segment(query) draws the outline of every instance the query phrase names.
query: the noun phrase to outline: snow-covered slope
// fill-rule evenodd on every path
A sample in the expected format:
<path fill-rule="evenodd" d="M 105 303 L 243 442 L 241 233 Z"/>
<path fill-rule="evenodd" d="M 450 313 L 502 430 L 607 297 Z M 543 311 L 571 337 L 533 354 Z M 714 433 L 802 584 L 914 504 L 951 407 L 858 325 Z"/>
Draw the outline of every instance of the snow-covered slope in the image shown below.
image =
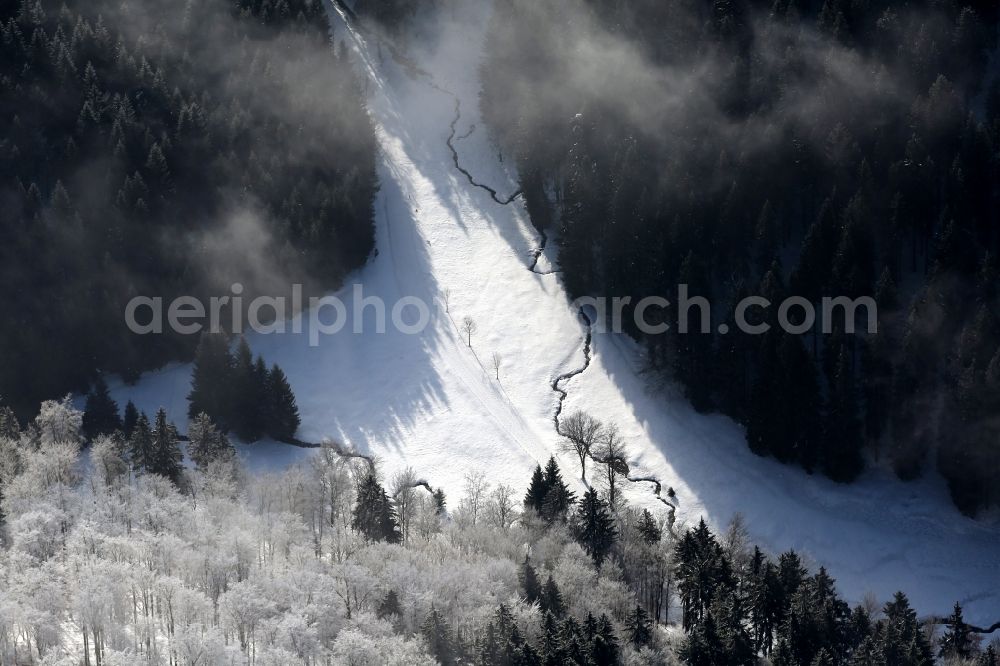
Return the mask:
<path fill-rule="evenodd" d="M 375 333 L 373 313 L 364 318 L 365 334 L 352 334 L 353 322 L 312 349 L 306 335 L 250 336 L 252 349 L 286 369 L 303 414 L 302 439 L 331 437 L 381 457 L 387 473 L 409 466 L 456 502 L 468 470 L 486 471 L 491 481 L 524 488 L 534 465 L 556 451 L 559 438 L 552 424 L 559 397 L 552 389 L 553 378 L 583 367 L 585 328 L 568 302 L 550 255 L 533 260 L 542 240 L 530 224 L 519 198 L 503 206 L 517 185 L 489 142 L 478 116 L 478 67 L 490 0 L 451 3 L 447 19 L 429 23 L 422 46 L 409 45 L 404 58 L 355 31 L 334 11 L 334 36 L 354 48 L 363 69 L 382 150 L 377 227 L 377 256 L 338 294 L 353 313 L 355 282 L 390 305 L 405 295 L 441 303 L 423 334 Z M 618 424 L 631 449 L 634 476 L 652 475 L 677 491 L 678 521 L 694 522 L 702 516 L 721 529 L 736 511 L 743 513 L 754 538 L 776 553 L 792 547 L 831 570 L 847 598 L 858 601 L 867 590 L 884 599 L 897 589 L 905 590 L 921 613 L 946 613 L 955 599 L 964 602 L 968 618 L 991 623 L 1000 612 L 1000 528 L 960 517 L 937 481 L 902 484 L 871 471 L 857 484 L 842 487 L 750 454 L 736 425 L 723 417 L 698 415 L 678 396 L 667 397 L 643 375 L 640 351 L 627 339 L 611 334 L 594 334 L 591 364 L 580 374 L 561 382 L 567 410 L 581 409 Z M 131 398 L 144 410 L 166 405 L 175 421 L 184 422 L 190 366 L 178 365 L 144 377 L 137 386 L 113 388 L 119 402 Z M 270 442 L 245 447 L 250 468 L 272 467 L 310 455 L 310 451 Z M 663 513 L 647 482 L 629 486 L 630 501 Z M 458 325 L 468 315 L 478 325 L 470 350 Z M 479 183 L 495 188 L 495 198 L 455 168 L 449 137 L 463 168 Z M 578 473 L 573 458 L 560 457 L 568 478 Z M 492 354 L 501 357 L 500 381 L 493 376 Z M 456 122 L 456 97 L 462 105 Z"/>

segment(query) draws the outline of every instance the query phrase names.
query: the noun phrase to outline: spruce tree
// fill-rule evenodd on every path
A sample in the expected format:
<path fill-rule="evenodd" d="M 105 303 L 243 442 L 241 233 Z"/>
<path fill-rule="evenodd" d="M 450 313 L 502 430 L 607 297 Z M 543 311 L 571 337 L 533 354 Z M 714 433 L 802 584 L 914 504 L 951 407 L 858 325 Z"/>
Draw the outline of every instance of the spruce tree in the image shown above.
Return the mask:
<path fill-rule="evenodd" d="M 777 421 L 776 433 L 779 437 L 771 446 L 776 458 L 784 462 L 798 461 L 805 469 L 812 471 L 819 457 L 822 443 L 822 399 L 815 366 L 800 336 L 786 334 L 781 337 L 778 350 L 781 377 L 780 384 L 780 394 L 771 397 L 776 406 L 784 411 L 784 419 Z"/>
<path fill-rule="evenodd" d="M 212 462 L 218 460 L 228 460 L 235 456 L 235 449 L 225 434 L 219 431 L 207 413 L 202 412 L 189 423 L 188 433 L 189 441 L 187 447 L 188 456 L 196 465 L 199 469 L 204 470 Z"/>
<path fill-rule="evenodd" d="M 540 514 L 543 508 L 548 488 L 540 465 L 536 465 L 523 502 L 525 509 L 532 509 Z"/>
<path fill-rule="evenodd" d="M 689 630 L 704 619 L 717 592 L 724 591 L 734 584 L 732 571 L 723 549 L 702 519 L 697 527 L 688 530 L 677 543 L 674 550 L 675 558 L 675 573 L 682 610 L 682 623 L 685 630 Z"/>
<path fill-rule="evenodd" d="M 715 623 L 710 613 L 688 634 L 679 651 L 679 656 L 687 666 L 715 666 L 728 663 L 721 641 L 717 633 Z"/>
<path fill-rule="evenodd" d="M 458 652 L 455 647 L 451 632 L 447 622 L 443 616 L 432 604 L 431 609 L 421 626 L 421 632 L 430 653 L 443 666 L 451 666 L 457 663 Z"/>
<path fill-rule="evenodd" d="M 196 352 L 192 374 L 192 388 L 188 396 L 189 402 L 188 418 L 194 418 L 202 412 L 206 413 L 225 429 L 231 428 L 232 404 L 232 396 L 236 388 L 233 382 L 233 363 L 227 340 L 220 334 L 204 333 L 201 337 Z"/>
<path fill-rule="evenodd" d="M 775 634 L 784 616 L 784 596 L 777 567 L 763 556 L 756 546 L 751 565 L 751 577 L 749 591 L 748 608 L 753 636 L 754 651 L 769 656 L 773 647 Z"/>
<path fill-rule="evenodd" d="M 153 443 L 151 426 L 147 415 L 143 411 L 138 417 L 129 439 L 129 460 L 136 473 L 148 472 L 154 465 Z"/>
<path fill-rule="evenodd" d="M 597 623 L 596 631 L 591 641 L 591 662 L 597 666 L 616 666 L 620 660 L 620 647 L 611 622 L 606 614 L 602 614 Z"/>
<path fill-rule="evenodd" d="M 782 594 L 787 601 L 797 591 L 804 581 L 807 572 L 805 567 L 801 564 L 801 559 L 795 551 L 789 550 L 779 556 L 778 575 L 778 579 L 782 590 Z"/>
<path fill-rule="evenodd" d="M 130 399 L 125 406 L 123 418 L 123 432 L 126 438 L 130 438 L 139 418 L 139 411 Z"/>
<path fill-rule="evenodd" d="M 178 434 L 175 426 L 168 422 L 165 409 L 160 408 L 157 412 L 152 433 L 152 448 L 150 465 L 146 467 L 148 472 L 158 474 L 168 479 L 176 485 L 180 482 L 183 470 L 183 454 L 180 448 Z"/>
<path fill-rule="evenodd" d="M 729 664 L 750 666 L 756 662 L 756 654 L 753 648 L 753 642 L 746 625 L 746 613 L 742 595 L 738 594 L 735 589 L 724 589 L 717 593 L 712 604 L 710 615 L 716 622 L 716 630 Z"/>
<path fill-rule="evenodd" d="M 575 536 L 577 540 L 588 554 L 592 557 L 596 566 L 600 567 L 616 541 L 617 532 L 605 501 L 599 497 L 596 490 L 590 489 L 584 496 L 578 505 L 574 527 Z"/>
<path fill-rule="evenodd" d="M 883 608 L 884 620 L 882 620 L 876 647 L 884 655 L 888 663 L 905 663 L 909 666 L 931 666 L 933 662 L 932 648 L 925 635 L 905 593 L 897 592 L 891 601 L 887 602 Z"/>
<path fill-rule="evenodd" d="M 550 664 L 561 664 L 565 663 L 566 657 L 563 648 L 560 633 L 560 627 L 554 615 L 550 612 L 543 612 L 541 652 L 543 662 L 546 666 Z"/>
<path fill-rule="evenodd" d="M 537 574 L 533 566 L 531 565 L 529 557 L 526 555 L 521 567 L 519 574 L 519 581 L 525 593 L 525 600 L 530 604 L 539 600 L 542 592 L 541 585 L 538 579 Z"/>
<path fill-rule="evenodd" d="M 283 441 L 291 440 L 295 435 L 301 422 L 295 397 L 284 373 L 279 366 L 275 364 L 271 368 L 266 377 L 265 397 L 266 429 L 268 435 L 276 440 Z"/>
<path fill-rule="evenodd" d="M 946 659 L 955 658 L 968 659 L 973 655 L 974 644 L 972 632 L 964 621 L 961 604 L 955 603 L 953 613 L 944 621 L 948 628 L 939 641 L 939 656 Z"/>
<path fill-rule="evenodd" d="M 557 520 L 564 521 L 570 508 L 575 501 L 575 495 L 569 490 L 569 486 L 563 481 L 559 467 L 553 455 L 546 464 L 544 479 L 547 489 L 542 510 L 542 517 L 550 523 Z"/>
<path fill-rule="evenodd" d="M 563 616 L 565 612 L 565 605 L 560 590 L 550 573 L 542 589 L 540 600 L 540 607 L 543 612 L 551 613 L 554 617 L 559 618 Z"/>
<path fill-rule="evenodd" d="M 394 590 L 390 590 L 379 604 L 377 609 L 376 614 L 379 619 L 385 619 L 393 616 L 397 616 L 401 615 L 401 606 L 397 594 Z"/>
<path fill-rule="evenodd" d="M 12 408 L 8 406 L 4 405 L 0 407 L 0 438 L 16 440 L 20 434 L 21 429 L 20 424 Z"/>
<path fill-rule="evenodd" d="M 662 537 L 662 529 L 647 509 L 643 509 L 638 522 L 636 528 L 641 538 L 646 544 L 651 546 L 661 541 Z"/>
<path fill-rule="evenodd" d="M 102 434 L 109 434 L 122 428 L 122 423 L 119 413 L 117 404 L 112 398 L 103 377 L 99 375 L 87 396 L 82 423 L 83 433 L 88 440 L 92 440 Z"/>
<path fill-rule="evenodd" d="M 255 441 L 261 435 L 260 426 L 261 416 L 264 408 L 263 393 L 263 378 L 259 377 L 256 371 L 253 355 L 245 338 L 241 337 L 233 358 L 232 385 L 230 423 L 233 430 L 238 437 L 247 442 Z"/>
<path fill-rule="evenodd" d="M 627 640 L 637 649 L 649 645 L 652 639 L 652 629 L 651 622 L 647 613 L 640 605 L 636 605 L 635 609 L 626 616 L 625 624 Z"/>
<path fill-rule="evenodd" d="M 783 441 L 782 431 L 786 426 L 787 415 L 775 396 L 782 395 L 782 379 L 778 353 L 779 334 L 773 328 L 761 336 L 758 345 L 756 360 L 756 377 L 752 383 L 746 418 L 746 436 L 749 447 L 756 455 L 765 456 L 770 454 L 775 444 Z"/>
<path fill-rule="evenodd" d="M 385 491 L 373 473 L 368 473 L 359 485 L 357 493 L 357 500 L 352 519 L 352 527 L 357 531 L 363 534 L 366 540 L 371 542 L 380 541 L 391 543 L 399 543 L 401 539 L 395 514 L 392 504 Z"/>
<path fill-rule="evenodd" d="M 572 616 L 567 616 L 563 621 L 560 630 L 560 639 L 567 664 L 582 664 L 587 663 L 588 659 L 587 641 L 584 636 L 582 629 L 578 621 Z"/>
<path fill-rule="evenodd" d="M 854 480 L 862 471 L 864 464 L 861 451 L 863 443 L 856 387 L 848 350 L 845 344 L 841 348 L 830 392 L 830 404 L 826 420 L 823 465 L 824 472 L 834 481 L 847 482 Z"/>
<path fill-rule="evenodd" d="M 446 511 L 446 497 L 442 488 L 438 488 L 433 491 L 432 498 L 435 505 L 435 514 L 442 517 Z"/>

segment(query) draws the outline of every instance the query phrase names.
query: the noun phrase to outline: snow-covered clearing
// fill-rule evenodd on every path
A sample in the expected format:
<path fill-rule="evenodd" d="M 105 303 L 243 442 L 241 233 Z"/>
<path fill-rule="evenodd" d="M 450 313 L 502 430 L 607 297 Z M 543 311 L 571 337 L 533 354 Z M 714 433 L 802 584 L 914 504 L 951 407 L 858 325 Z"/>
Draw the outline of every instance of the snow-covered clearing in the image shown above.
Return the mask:
<path fill-rule="evenodd" d="M 467 471 L 483 470 L 492 482 L 525 488 L 533 467 L 558 449 L 552 417 L 557 405 L 552 379 L 583 365 L 584 326 L 569 304 L 557 274 L 540 274 L 552 269 L 551 246 L 530 271 L 540 236 L 531 226 L 520 199 L 502 206 L 455 168 L 449 146 L 457 94 L 462 106 L 452 142 L 465 169 L 506 199 L 518 187 L 488 139 L 478 115 L 478 67 L 490 0 L 449 3 L 453 13 L 426 26 L 420 47 L 411 43 L 406 52 L 418 68 L 352 31 L 335 12 L 335 37 L 354 48 L 368 80 L 368 93 L 382 148 L 377 227 L 378 255 L 337 294 L 353 313 L 355 282 L 390 305 L 405 295 L 442 303 L 422 334 L 376 333 L 374 313 L 364 316 L 365 334 L 352 334 L 353 322 L 312 349 L 305 333 L 249 337 L 253 349 L 284 368 L 296 393 L 303 419 L 299 437 L 313 442 L 328 436 L 379 456 L 387 474 L 408 466 L 457 503 Z M 593 360 L 585 372 L 562 382 L 566 412 L 581 409 L 618 424 L 630 447 L 633 476 L 654 476 L 677 491 L 678 521 L 692 522 L 703 516 L 719 529 L 741 511 L 755 539 L 775 553 L 792 547 L 831 570 L 846 597 L 856 602 L 869 590 L 883 600 L 898 588 L 906 591 L 920 614 L 947 613 L 955 600 L 963 602 L 969 620 L 990 624 L 1000 616 L 1000 529 L 994 520 L 984 524 L 964 518 L 952 507 L 942 483 L 934 478 L 906 485 L 872 470 L 854 485 L 842 486 L 751 455 L 737 426 L 724 417 L 697 415 L 680 396 L 667 397 L 643 375 L 640 351 L 625 337 L 597 333 L 593 339 Z M 177 365 L 146 376 L 135 386 L 112 386 L 115 398 L 151 411 L 163 404 L 179 424 L 185 421 L 190 366 Z M 311 455 L 311 451 L 270 442 L 243 447 L 251 470 L 282 466 Z M 628 487 L 630 501 L 663 513 L 647 482 Z M 458 326 L 467 315 L 479 325 L 470 350 Z M 573 457 L 559 456 L 568 479 L 579 473 Z M 500 380 L 495 380 L 491 357 L 501 357 Z"/>

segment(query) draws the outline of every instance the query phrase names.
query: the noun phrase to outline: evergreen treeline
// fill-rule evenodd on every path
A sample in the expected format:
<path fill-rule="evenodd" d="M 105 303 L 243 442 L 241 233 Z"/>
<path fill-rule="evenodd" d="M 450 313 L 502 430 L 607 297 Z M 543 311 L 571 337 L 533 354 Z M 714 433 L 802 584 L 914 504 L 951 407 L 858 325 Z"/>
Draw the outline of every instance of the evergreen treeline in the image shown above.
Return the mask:
<path fill-rule="evenodd" d="M 282 294 L 296 281 L 313 291 L 328 288 L 365 260 L 373 246 L 373 200 L 376 187 L 374 134 L 344 52 L 332 53 L 323 5 L 317 0 L 211 0 L 181 4 L 24 0 L 1 3 L 0 18 L 0 206 L 6 212 L 0 234 L 0 303 L 7 314 L 0 329 L 0 346 L 11 351 L 0 365 L 0 390 L 24 419 L 41 398 L 84 388 L 101 371 L 135 378 L 140 371 L 192 354 L 195 340 L 175 334 L 136 336 L 125 327 L 123 313 L 128 300 L 137 295 L 162 297 L 165 305 L 178 295 L 223 295 L 236 280 L 246 285 L 245 296 Z"/>
<path fill-rule="evenodd" d="M 268 368 L 259 354 L 255 360 L 246 339 L 241 337 L 234 354 L 230 349 L 228 338 L 221 334 L 204 334 L 197 348 L 192 375 L 192 387 L 189 397 L 189 417 L 193 419 L 200 414 L 206 414 L 224 430 L 231 430 L 242 440 L 252 442 L 265 435 L 282 442 L 293 439 L 300 423 L 300 419 L 295 397 L 284 373 L 276 363 Z"/>
<path fill-rule="evenodd" d="M 936 468 L 947 478 L 956 506 L 969 515 L 999 501 L 1000 321 L 998 310 L 1000 87 L 986 72 L 988 50 L 996 48 L 997 6 L 983 0 L 912 1 L 784 0 L 621 2 L 504 0 L 496 4 L 483 67 L 482 110 L 502 150 L 514 157 L 532 221 L 556 228 L 565 283 L 571 295 L 631 296 L 633 305 L 650 294 L 677 300 L 675 284 L 712 301 L 711 331 L 643 336 L 652 364 L 677 376 L 697 410 L 722 410 L 744 425 L 752 450 L 849 482 L 872 460 L 886 460 L 903 480 Z M 818 304 L 822 296 L 874 296 L 879 308 L 878 334 L 866 335 L 863 309 L 854 334 L 845 335 L 843 317 L 833 317 L 831 333 L 783 334 L 777 327 L 777 303 L 794 294 Z M 776 305 L 750 315 L 774 326 L 768 335 L 741 335 L 734 324 L 734 304 L 748 295 L 763 295 Z"/>
<path fill-rule="evenodd" d="M 169 422 L 164 408 L 159 408 L 152 423 L 145 412 L 140 412 L 130 400 L 126 405 L 123 418 L 119 414 L 118 404 L 110 395 L 103 378 L 98 378 L 88 395 L 81 419 L 80 435 L 100 452 L 96 455 L 107 463 L 113 460 L 115 466 L 123 471 L 130 468 L 137 474 L 146 473 L 163 476 L 176 485 L 182 484 L 184 455 L 180 447 L 181 438 L 174 424 Z M 224 432 L 220 431 L 208 413 L 193 412 L 189 423 L 187 449 L 188 456 L 198 469 L 204 470 L 216 463 L 232 463 L 236 451 Z M 17 425 L 15 420 L 14 428 L 7 437 L 14 439 Z"/>
<path fill-rule="evenodd" d="M 513 489 L 471 474 L 458 507 L 446 512 L 443 490 L 431 490 L 406 469 L 384 485 L 375 462 L 325 446 L 309 462 L 277 474 L 252 477 L 240 473 L 231 446 L 205 413 L 190 422 L 188 452 L 198 468 L 181 468 L 177 433 L 161 408 L 152 420 L 129 407 L 120 431 L 96 436 L 89 450 L 90 465 L 79 464 L 84 416 L 66 400 L 44 402 L 35 420 L 22 430 L 0 407 L 0 579 L 4 580 L 4 620 L 0 625 L 0 658 L 13 663 L 47 663 L 58 657 L 77 663 L 161 663 L 208 662 L 455 664 L 486 666 L 648 666 L 652 664 L 815 666 L 930 666 L 938 657 L 946 663 L 997 666 L 996 646 L 986 645 L 964 619 L 960 604 L 934 631 L 899 592 L 880 608 L 869 600 L 852 609 L 838 596 L 833 578 L 823 569 L 811 574 L 794 551 L 772 560 L 752 545 L 739 519 L 717 536 L 702 522 L 687 529 L 621 502 L 611 508 L 595 489 L 574 499 L 554 458 L 534 470 L 520 512 L 513 505 Z M 683 633 L 665 631 L 662 624 L 678 625 Z"/>
<path fill-rule="evenodd" d="M 835 581 L 823 567 L 811 575 L 795 551 L 784 552 L 775 562 L 749 543 L 737 522 L 722 541 L 701 521 L 675 538 L 670 554 L 670 580 L 661 579 L 659 585 L 676 595 L 685 637 L 677 656 L 691 666 L 754 666 L 763 657 L 775 666 L 873 666 L 884 663 L 899 666 L 931 666 L 937 657 L 990 666 L 997 664 L 993 646 L 980 651 L 978 638 L 964 620 L 960 604 L 944 622 L 945 631 L 934 640 L 901 591 L 880 609 L 860 604 L 853 609 L 837 595 Z M 524 636 L 509 609 L 501 603 L 478 640 L 464 642 L 433 605 L 420 629 L 431 654 L 442 664 L 473 663 L 485 666 L 569 664 L 605 666 L 621 663 L 621 642 L 639 650 L 653 643 L 653 626 L 660 618 L 659 603 L 654 603 L 654 616 L 648 611 L 648 596 L 621 617 L 616 629 L 608 615 L 576 617 L 569 612 L 558 585 L 550 574 L 544 581 L 529 556 L 519 566 L 518 579 L 525 603 L 538 605 L 542 632 L 536 642 Z M 536 524 L 543 533 L 562 520 L 570 520 L 570 532 L 598 568 L 607 557 L 631 574 L 628 547 L 619 542 L 617 525 L 626 514 L 612 515 L 607 504 L 592 488 L 578 502 L 563 481 L 554 457 L 535 469 L 525 495 L 523 522 Z M 371 470 L 359 482 L 352 526 L 372 541 L 400 542 L 394 504 Z M 664 539 L 664 530 L 646 510 L 624 529 L 635 536 L 633 544 L 656 545 Z M 380 606 L 380 617 L 399 613 L 396 592 L 390 592 Z M 643 589 L 639 578 L 627 578 L 634 588 Z"/>

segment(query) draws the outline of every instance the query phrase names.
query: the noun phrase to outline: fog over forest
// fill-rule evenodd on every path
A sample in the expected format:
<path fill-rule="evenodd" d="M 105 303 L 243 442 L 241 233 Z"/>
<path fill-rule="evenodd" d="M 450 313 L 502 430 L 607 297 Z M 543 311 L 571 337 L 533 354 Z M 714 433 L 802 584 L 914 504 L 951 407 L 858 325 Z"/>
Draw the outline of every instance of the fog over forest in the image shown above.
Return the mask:
<path fill-rule="evenodd" d="M 1000 8 L 994 0 L 415 0 L 7 0 L 0 2 L 0 507 L 0 665 L 613 666 L 999 666 L 1000 635 Z M 222 331 L 137 331 L 128 313 L 138 297 L 167 313 L 180 299 L 204 305 L 223 295 Z M 253 331 L 248 313 L 255 298 L 306 304 L 312 311 L 274 310 L 283 326 Z M 428 314 L 412 331 L 397 322 L 401 302 Z M 682 292 L 700 304 L 681 313 Z M 595 304 L 620 303 L 617 318 Z"/>

